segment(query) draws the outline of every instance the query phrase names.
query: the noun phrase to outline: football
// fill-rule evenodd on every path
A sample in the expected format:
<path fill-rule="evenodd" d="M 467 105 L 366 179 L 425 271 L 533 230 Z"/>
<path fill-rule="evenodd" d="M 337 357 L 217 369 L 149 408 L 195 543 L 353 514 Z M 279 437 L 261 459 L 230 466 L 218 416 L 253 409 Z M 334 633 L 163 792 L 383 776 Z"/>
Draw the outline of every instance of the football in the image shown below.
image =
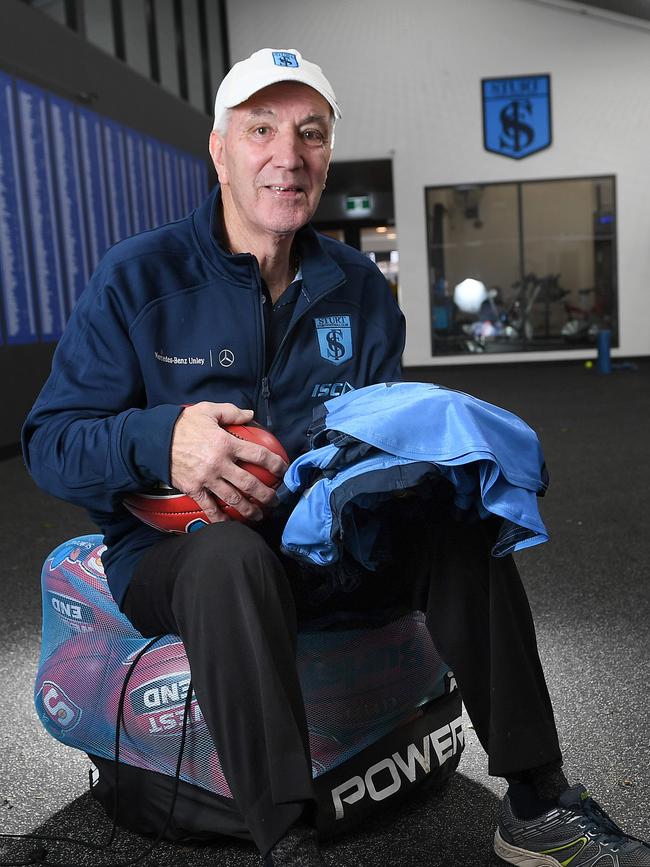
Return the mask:
<path fill-rule="evenodd" d="M 397 723 L 409 718 L 419 705 L 443 693 L 445 668 L 434 646 L 422 617 L 414 613 L 373 629 L 311 632 L 303 631 L 298 636 L 298 669 L 310 731 L 319 731 L 319 721 L 326 719 L 328 732 L 346 746 L 381 729 L 389 730 Z"/>
<path fill-rule="evenodd" d="M 113 737 L 115 720 L 106 720 L 102 707 L 102 696 L 107 670 L 114 666 L 111 643 L 104 639 L 73 636 L 60 644 L 55 652 L 41 664 L 37 674 L 34 691 L 35 706 L 42 723 L 50 734 L 67 745 L 83 750 L 101 743 L 107 738 Z"/>
<path fill-rule="evenodd" d="M 147 490 L 130 493 L 124 498 L 123 504 L 131 513 L 147 524 L 161 531 L 172 533 L 189 533 L 200 529 L 210 523 L 202 508 L 189 496 L 159 481 L 157 485 Z M 245 425 L 228 425 L 224 427 L 232 436 L 262 445 L 282 458 L 285 462 L 289 462 L 286 452 L 275 436 L 259 425 L 252 423 Z M 269 487 L 277 487 L 281 480 L 270 473 L 266 468 L 247 462 L 239 462 L 242 468 L 256 477 Z M 219 506 L 230 518 L 243 522 L 247 520 L 233 507 L 220 501 Z"/>
<path fill-rule="evenodd" d="M 131 749 L 141 748 L 147 751 L 152 748 L 155 753 L 176 755 L 183 726 L 184 707 L 191 678 L 188 660 L 182 643 L 177 640 L 154 646 L 138 660 L 127 685 L 123 712 L 124 746 Z M 213 746 L 195 696 L 191 702 L 188 720 L 188 732 L 187 755 L 191 755 L 201 748 L 202 754 L 212 750 Z M 109 688 L 104 711 L 107 721 L 115 725 L 120 697 L 126 675 L 135 655 L 131 653 L 122 657 L 122 665 L 108 674 Z"/>

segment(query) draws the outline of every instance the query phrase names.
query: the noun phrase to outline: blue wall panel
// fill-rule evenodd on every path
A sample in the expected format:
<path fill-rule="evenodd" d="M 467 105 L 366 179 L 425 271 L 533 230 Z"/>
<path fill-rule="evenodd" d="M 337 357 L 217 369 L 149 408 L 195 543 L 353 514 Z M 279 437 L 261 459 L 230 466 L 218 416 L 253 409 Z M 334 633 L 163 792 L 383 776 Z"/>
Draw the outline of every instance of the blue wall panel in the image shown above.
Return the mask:
<path fill-rule="evenodd" d="M 208 192 L 208 177 L 205 162 L 195 159 L 194 162 L 194 174 L 198 199 L 196 200 L 199 202 L 207 196 Z"/>
<path fill-rule="evenodd" d="M 181 154 L 177 154 L 177 161 L 181 201 L 183 214 L 188 214 L 194 208 L 194 195 L 193 186 L 190 180 L 189 159 Z"/>
<path fill-rule="evenodd" d="M 114 122 L 103 119 L 103 127 L 107 175 L 107 186 L 111 229 L 110 233 L 112 244 L 132 234 L 128 186 L 124 137 L 122 127 Z"/>
<path fill-rule="evenodd" d="M 131 214 L 131 226 L 134 233 L 140 232 L 153 226 L 150 213 L 149 195 L 147 181 L 147 175 L 145 141 L 143 136 L 127 128 L 125 132 L 127 175 Z"/>
<path fill-rule="evenodd" d="M 184 212 L 181 195 L 179 172 L 177 154 L 175 150 L 169 146 L 163 146 L 162 152 L 163 158 L 163 170 L 169 218 L 171 220 L 176 220 L 183 216 Z"/>
<path fill-rule="evenodd" d="M 184 216 L 197 206 L 207 193 L 207 168 L 204 162 L 45 90 L 0 71 L 0 343 L 17 344 L 57 340 L 72 309 L 107 247 L 127 236 Z"/>
<path fill-rule="evenodd" d="M 170 219 L 167 203 L 164 178 L 162 144 L 148 137 L 145 144 L 150 210 L 153 225 L 161 225 Z"/>
<path fill-rule="evenodd" d="M 49 101 L 52 136 L 52 150 L 54 157 L 54 169 L 57 177 L 58 211 L 60 220 L 62 255 L 66 279 L 66 291 L 68 310 L 71 310 L 85 286 L 90 274 L 84 227 L 84 202 L 79 155 L 76 115 L 76 109 L 73 103 L 50 94 Z"/>
<path fill-rule="evenodd" d="M 110 244 L 108 201 L 106 188 L 104 151 L 101 119 L 93 112 L 83 109 L 78 109 L 80 140 L 81 166 L 85 199 L 87 247 L 89 251 L 91 269 L 95 268 L 101 257 Z"/>
<path fill-rule="evenodd" d="M 32 295 L 32 285 L 28 255 L 27 231 L 20 178 L 20 147 L 18 139 L 18 127 L 13 80 L 0 72 L 0 286 L 2 290 L 3 336 L 9 344 L 29 343 L 38 339 Z"/>
<path fill-rule="evenodd" d="M 46 341 L 55 340 L 60 336 L 67 317 L 64 296 L 64 280 L 58 235 L 59 222 L 57 210 L 52 161 L 53 153 L 49 138 L 49 125 L 47 101 L 45 92 L 24 82 L 17 81 L 17 94 L 22 142 L 22 152 L 25 177 L 27 216 L 30 234 L 35 292 L 41 339 Z"/>

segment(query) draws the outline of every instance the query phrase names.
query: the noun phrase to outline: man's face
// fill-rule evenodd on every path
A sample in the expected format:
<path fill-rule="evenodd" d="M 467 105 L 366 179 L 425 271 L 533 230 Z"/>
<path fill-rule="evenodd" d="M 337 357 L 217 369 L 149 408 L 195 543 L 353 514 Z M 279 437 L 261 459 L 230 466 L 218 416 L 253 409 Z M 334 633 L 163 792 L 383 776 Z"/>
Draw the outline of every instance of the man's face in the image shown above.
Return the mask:
<path fill-rule="evenodd" d="M 250 239 L 271 234 L 282 235 L 294 233 L 310 220 L 318 204 L 326 178 L 331 155 L 332 120 L 329 103 L 313 88 L 299 83 L 283 82 L 266 87 L 232 110 L 229 125 L 225 136 L 213 131 L 210 141 L 210 152 L 222 186 L 222 193 L 228 221 L 235 220 Z"/>

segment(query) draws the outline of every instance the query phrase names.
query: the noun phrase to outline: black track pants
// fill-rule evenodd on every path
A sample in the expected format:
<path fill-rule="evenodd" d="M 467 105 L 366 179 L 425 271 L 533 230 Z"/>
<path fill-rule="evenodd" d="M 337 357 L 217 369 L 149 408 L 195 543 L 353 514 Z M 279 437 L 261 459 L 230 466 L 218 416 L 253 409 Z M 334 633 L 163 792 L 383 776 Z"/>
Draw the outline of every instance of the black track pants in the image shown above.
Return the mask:
<path fill-rule="evenodd" d="M 489 556 L 500 524 L 496 519 L 467 524 L 450 520 L 432 539 L 421 562 L 429 577 L 426 621 L 436 648 L 454 672 L 464 703 L 480 741 L 489 756 L 489 773 L 494 776 L 508 776 L 527 769 L 562 761 L 552 707 L 538 653 L 534 625 L 525 590 L 512 556 L 497 558 Z"/>
<path fill-rule="evenodd" d="M 258 848 L 264 855 L 302 814 L 307 802 L 314 799 L 306 719 L 295 660 L 297 628 L 295 607 L 289 583 L 278 558 L 258 534 L 234 521 L 209 526 L 189 535 L 171 537 L 151 548 L 140 563 L 123 604 L 124 613 L 144 636 L 177 633 L 183 641 L 190 664 L 194 689 L 234 799 Z"/>
<path fill-rule="evenodd" d="M 196 694 L 237 806 L 258 848 L 264 855 L 312 802 L 311 767 L 304 709 L 295 663 L 296 609 L 290 584 L 278 557 L 256 532 L 233 521 L 210 526 L 193 534 L 163 539 L 142 558 L 122 608 L 137 629 L 146 637 L 169 632 L 180 635 L 187 652 Z M 420 545 L 411 547 L 394 581 L 407 580 L 420 608 L 427 611 L 427 623 L 439 652 L 455 672 L 460 690 L 480 741 L 488 753 L 490 774 L 501 776 L 561 760 L 553 714 L 538 654 L 530 609 L 513 559 L 488 556 L 497 522 L 482 522 L 470 525 L 449 521 Z"/>

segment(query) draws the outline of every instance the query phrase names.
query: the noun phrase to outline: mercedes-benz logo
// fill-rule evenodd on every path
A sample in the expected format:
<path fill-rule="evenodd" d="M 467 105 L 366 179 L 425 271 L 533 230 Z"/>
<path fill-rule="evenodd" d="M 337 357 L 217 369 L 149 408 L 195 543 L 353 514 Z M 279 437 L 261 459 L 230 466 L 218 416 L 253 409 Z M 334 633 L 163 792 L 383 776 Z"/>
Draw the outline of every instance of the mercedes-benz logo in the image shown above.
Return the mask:
<path fill-rule="evenodd" d="M 225 367 L 229 367 L 233 364 L 235 359 L 234 354 L 230 349 L 222 349 L 219 354 L 219 362 L 221 366 Z"/>

